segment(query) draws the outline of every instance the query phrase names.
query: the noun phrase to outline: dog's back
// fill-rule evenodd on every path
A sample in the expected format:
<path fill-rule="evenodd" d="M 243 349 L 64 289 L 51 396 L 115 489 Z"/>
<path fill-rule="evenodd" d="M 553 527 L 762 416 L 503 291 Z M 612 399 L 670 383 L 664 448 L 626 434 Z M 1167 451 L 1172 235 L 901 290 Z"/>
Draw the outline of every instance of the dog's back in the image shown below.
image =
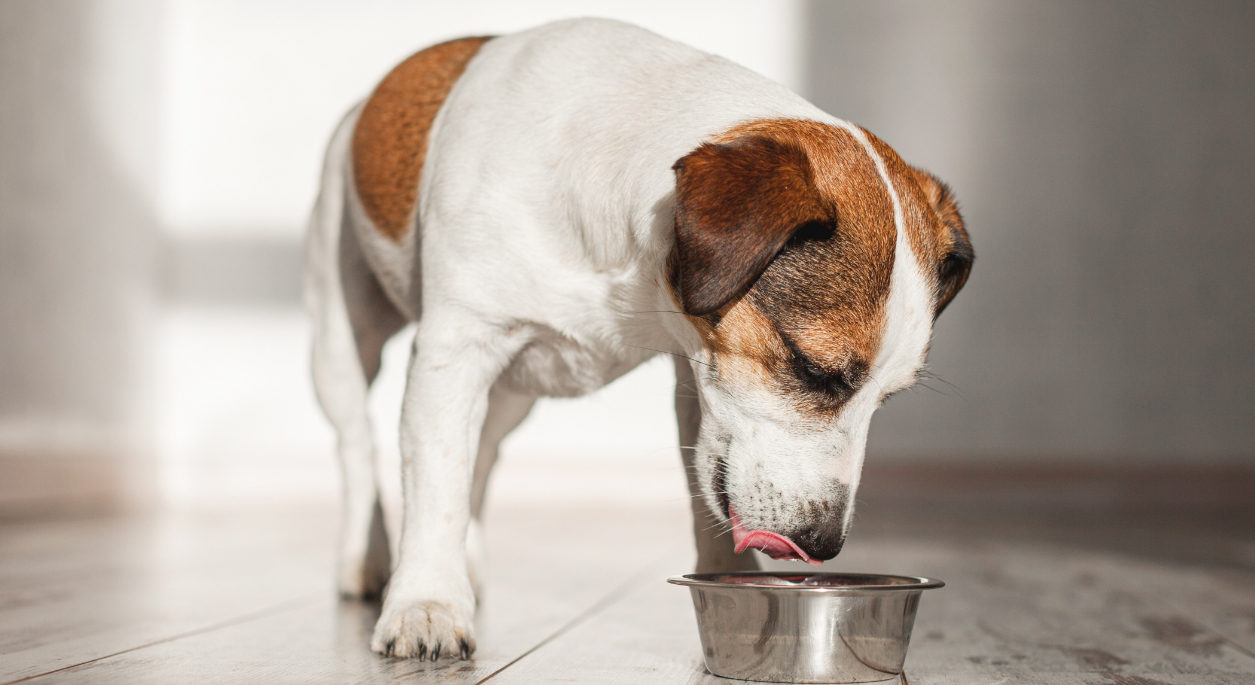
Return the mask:
<path fill-rule="evenodd" d="M 365 103 L 355 126 L 352 147 L 354 187 L 364 212 L 378 232 L 398 244 L 413 227 L 421 169 L 426 156 L 429 133 L 437 113 L 470 60 L 489 38 L 481 37 L 454 40 L 424 49 L 401 63 L 386 76 Z"/>
<path fill-rule="evenodd" d="M 350 177 L 347 212 L 370 265 L 395 305 L 413 319 L 419 315 L 423 287 L 444 287 L 449 278 L 470 280 L 485 297 L 477 304 L 504 312 L 572 310 L 570 299 L 584 299 L 582 312 L 605 310 L 611 298 L 647 309 L 657 304 L 658 292 L 610 292 L 605 274 L 621 269 L 654 269 L 669 249 L 672 227 L 655 225 L 675 187 L 670 164 L 706 139 L 749 118 L 796 117 L 824 120 L 833 119 L 781 86 L 728 61 L 616 21 L 583 19 L 559 22 L 499 38 L 465 38 L 428 48 L 399 65 L 379 85 L 354 120 L 351 150 L 344 155 Z M 422 279 L 419 263 L 419 235 L 430 262 L 460 262 L 458 273 Z M 501 280 L 504 274 L 545 273 L 547 287 Z"/>

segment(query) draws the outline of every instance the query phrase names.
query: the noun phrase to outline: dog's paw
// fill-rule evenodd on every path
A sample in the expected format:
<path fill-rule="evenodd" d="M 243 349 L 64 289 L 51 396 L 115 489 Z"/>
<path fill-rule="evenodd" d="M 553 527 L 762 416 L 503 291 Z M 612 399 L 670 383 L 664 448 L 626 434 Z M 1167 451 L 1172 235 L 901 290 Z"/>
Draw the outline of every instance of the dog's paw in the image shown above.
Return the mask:
<path fill-rule="evenodd" d="M 376 625 L 371 644 L 372 650 L 383 655 L 434 661 L 442 657 L 469 659 L 475 650 L 471 611 L 457 608 L 454 604 L 430 600 L 422 600 L 400 604 L 390 600 L 385 603 L 383 613 Z"/>

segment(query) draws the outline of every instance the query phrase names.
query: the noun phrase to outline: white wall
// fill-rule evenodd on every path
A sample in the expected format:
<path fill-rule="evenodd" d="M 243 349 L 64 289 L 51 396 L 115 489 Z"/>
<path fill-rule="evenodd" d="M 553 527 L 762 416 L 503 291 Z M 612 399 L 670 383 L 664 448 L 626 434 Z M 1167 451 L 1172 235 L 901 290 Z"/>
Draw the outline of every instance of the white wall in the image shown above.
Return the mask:
<path fill-rule="evenodd" d="M 172 0 L 167 6 L 165 78 L 165 161 L 167 183 L 162 196 L 162 215 L 168 228 L 181 233 L 270 231 L 289 235 L 299 231 L 314 193 L 316 173 L 327 137 L 347 108 L 364 97 L 391 67 L 421 47 L 453 37 L 505 33 L 572 16 L 604 16 L 634 22 L 670 37 L 731 58 L 793 87 L 801 84 L 801 0 L 636 0 L 629 2 L 574 0 L 497 1 L 327 0 Z"/>
<path fill-rule="evenodd" d="M 156 312 L 155 257 L 157 231 L 154 196 L 159 160 L 158 116 L 161 19 L 157 2 L 13 0 L 0 3 L 0 510 L 61 495 L 73 505 L 88 508 L 111 505 L 139 490 L 150 422 L 151 355 Z"/>
<path fill-rule="evenodd" d="M 154 2 L 19 1 L 0 3 L 0 445 L 37 449 L 110 449 L 132 440 L 147 420 L 145 355 L 150 349 L 154 310 L 155 185 L 159 166 L 158 112 L 161 21 L 159 7 Z"/>
<path fill-rule="evenodd" d="M 188 507 L 334 495 L 336 484 L 331 435 L 314 404 L 307 371 L 308 329 L 296 305 L 297 249 L 326 139 L 339 117 L 397 62 L 427 44 L 455 36 L 509 32 L 563 17 L 592 15 L 622 18 L 746 64 L 790 85 L 801 83 L 801 0 L 660 2 L 451 2 L 283 0 L 8 0 L 0 5 L 0 467 L 7 475 L 0 497 L 68 493 L 135 480 L 127 457 L 155 452 L 157 464 L 141 464 L 142 480 L 154 471 L 164 500 Z M 666 470 L 669 496 L 684 497 L 672 423 L 670 366 L 664 361 L 587 401 L 546 403 L 511 442 L 507 453 L 551 464 L 506 480 L 521 497 L 562 486 L 569 495 L 586 489 L 571 479 L 589 454 L 606 464 L 635 463 L 610 480 L 630 489 Z M 376 401 L 384 456 L 395 461 L 395 426 L 405 342 L 394 343 Z M 13 474 L 38 471 L 7 466 L 19 452 L 50 464 L 37 489 Z M 82 458 L 113 465 L 80 469 Z"/>

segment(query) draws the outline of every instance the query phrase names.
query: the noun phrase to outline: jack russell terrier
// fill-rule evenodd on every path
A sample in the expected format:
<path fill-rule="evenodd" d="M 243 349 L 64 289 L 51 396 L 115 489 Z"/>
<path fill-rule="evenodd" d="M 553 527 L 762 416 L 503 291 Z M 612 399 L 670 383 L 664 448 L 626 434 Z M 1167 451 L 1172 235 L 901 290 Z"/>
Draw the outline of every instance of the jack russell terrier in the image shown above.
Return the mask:
<path fill-rule="evenodd" d="M 422 659 L 471 655 L 481 548 L 479 523 L 485 485 L 503 437 L 521 422 L 539 396 L 577 396 L 599 389 L 661 351 L 676 358 L 676 410 L 692 499 L 699 572 L 755 568 L 747 549 L 815 564 L 838 555 L 850 526 L 871 416 L 886 396 L 911 385 L 924 364 L 934 320 L 965 283 L 974 255 L 950 189 L 861 128 L 829 115 L 783 87 L 740 66 L 620 22 L 585 19 L 559 22 L 504 37 L 458 39 L 423 50 L 400 64 L 342 121 L 330 142 L 306 245 L 305 299 L 314 319 L 313 372 L 319 402 L 338 433 L 345 494 L 337 583 L 343 596 L 363 598 L 387 590 L 371 646 L 378 653 Z M 400 420 L 404 520 L 394 567 L 383 526 L 366 398 L 386 340 L 410 321 L 418 322 Z"/>

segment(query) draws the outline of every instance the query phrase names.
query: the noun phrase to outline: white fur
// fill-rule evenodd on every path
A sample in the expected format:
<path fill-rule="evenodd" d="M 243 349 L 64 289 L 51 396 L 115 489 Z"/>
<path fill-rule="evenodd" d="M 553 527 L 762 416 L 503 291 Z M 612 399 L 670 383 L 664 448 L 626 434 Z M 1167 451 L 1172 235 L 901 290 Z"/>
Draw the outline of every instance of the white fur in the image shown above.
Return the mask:
<path fill-rule="evenodd" d="M 374 650 L 406 656 L 457 652 L 459 639 L 471 640 L 474 593 L 468 577 L 468 529 L 478 514 L 468 504 L 481 490 L 500 438 L 522 419 L 537 395 L 576 395 L 599 388 L 659 351 L 708 359 L 693 328 L 675 309 L 664 280 L 664 265 L 673 243 L 674 162 L 709 138 L 748 120 L 772 118 L 812 119 L 858 131 L 769 80 L 726 61 L 614 21 L 578 20 L 553 24 L 486 42 L 452 90 L 434 122 L 422 175 L 417 227 L 399 246 L 379 236 L 366 219 L 347 179 L 350 115 L 331 143 L 323 192 L 311 227 L 308 289 L 322 344 L 339 346 L 336 353 L 314 355 L 320 399 L 342 436 L 341 455 L 346 465 L 346 531 L 342 548 L 342 579 L 364 565 L 362 511 L 374 497 L 363 380 L 347 371 L 352 331 L 333 301 L 346 278 L 333 256 L 341 224 L 352 227 L 362 259 L 384 290 L 388 307 L 418 323 L 401 422 L 405 512 L 397 562 L 372 644 Z M 927 346 L 932 296 L 902 231 L 901 210 L 891 184 L 898 235 L 884 343 L 867 382 L 833 426 L 802 425 L 790 408 L 758 388 L 729 387 L 696 363 L 702 414 L 695 480 L 709 498 L 709 460 L 725 442 L 737 476 L 770 482 L 787 502 L 823 495 L 825 483 L 840 482 L 856 489 L 870 417 L 884 393 L 910 382 Z M 700 564 L 732 566 L 729 544 L 699 533 Z M 695 433 L 695 410 L 680 426 Z"/>

